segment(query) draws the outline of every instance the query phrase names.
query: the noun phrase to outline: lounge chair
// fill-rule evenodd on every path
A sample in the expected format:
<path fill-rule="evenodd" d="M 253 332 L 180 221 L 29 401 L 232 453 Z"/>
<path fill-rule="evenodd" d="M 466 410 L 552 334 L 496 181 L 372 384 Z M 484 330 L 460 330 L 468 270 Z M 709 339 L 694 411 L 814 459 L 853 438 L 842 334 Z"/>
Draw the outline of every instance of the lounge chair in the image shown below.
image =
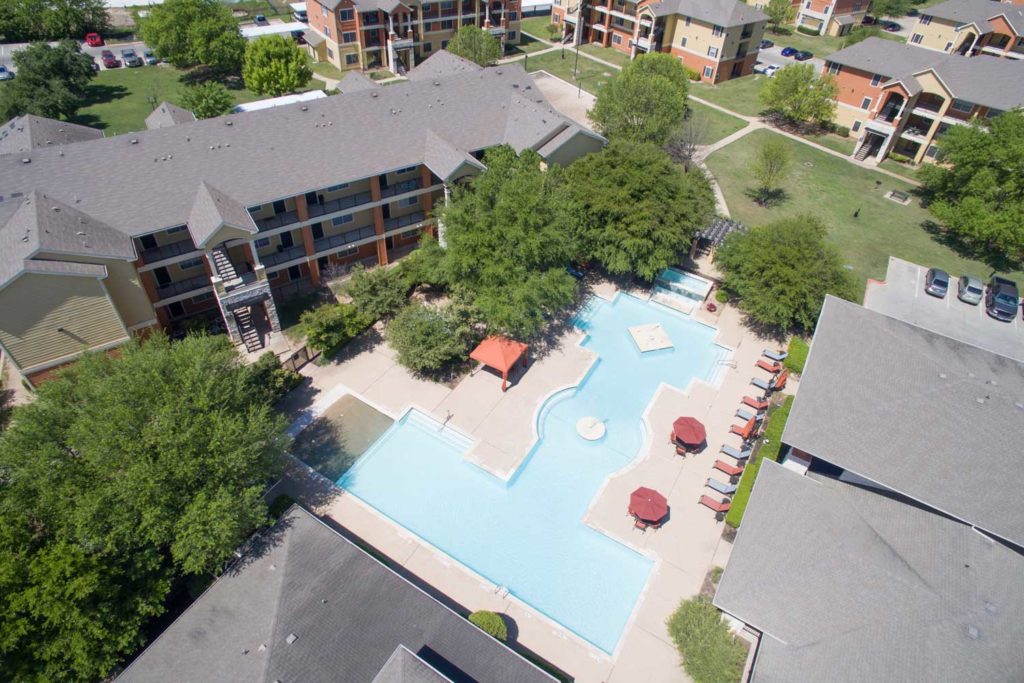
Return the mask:
<path fill-rule="evenodd" d="M 706 506 L 716 512 L 716 518 L 721 520 L 724 515 L 731 507 L 731 503 L 726 499 L 718 501 L 706 495 L 702 495 L 699 500 L 698 503 Z"/>
<path fill-rule="evenodd" d="M 748 396 L 742 398 L 742 403 L 758 411 L 766 411 L 770 404 L 769 400 L 762 399 L 758 399 Z"/>
<path fill-rule="evenodd" d="M 706 486 L 722 494 L 730 495 L 736 492 L 737 486 L 736 484 L 722 482 L 712 478 L 708 478 L 706 482 Z"/>
<path fill-rule="evenodd" d="M 745 410 L 741 409 L 737 409 L 736 413 L 736 417 L 746 420 L 754 419 L 759 422 L 764 419 L 766 414 L 763 410 L 756 413 L 751 413 Z"/>
<path fill-rule="evenodd" d="M 634 520 L 634 528 L 638 529 L 642 532 L 645 532 L 650 524 L 644 521 L 637 517 Z"/>
<path fill-rule="evenodd" d="M 766 380 L 756 377 L 751 378 L 751 384 L 767 392 L 773 391 L 775 388 L 775 383 L 776 377 L 773 376 L 770 380 Z"/>
<path fill-rule="evenodd" d="M 779 362 L 772 362 L 770 363 L 760 358 L 755 364 L 755 366 L 773 374 L 777 374 L 782 371 L 783 367 Z"/>
<path fill-rule="evenodd" d="M 738 476 L 743 472 L 744 468 L 742 465 L 738 466 L 731 465 L 720 460 L 716 460 L 712 467 L 726 474 L 731 477 Z"/>
<path fill-rule="evenodd" d="M 730 433 L 740 436 L 744 441 L 748 441 L 757 436 L 758 431 L 761 421 L 751 418 L 743 425 L 732 425 L 730 428 Z"/>
<path fill-rule="evenodd" d="M 767 349 L 763 349 L 763 355 L 768 358 L 774 361 L 778 362 L 782 362 L 788 356 L 788 352 L 773 352 Z"/>
<path fill-rule="evenodd" d="M 724 443 L 720 448 L 720 452 L 725 454 L 739 461 L 747 460 L 751 454 L 751 449 L 747 448 L 741 450 Z"/>

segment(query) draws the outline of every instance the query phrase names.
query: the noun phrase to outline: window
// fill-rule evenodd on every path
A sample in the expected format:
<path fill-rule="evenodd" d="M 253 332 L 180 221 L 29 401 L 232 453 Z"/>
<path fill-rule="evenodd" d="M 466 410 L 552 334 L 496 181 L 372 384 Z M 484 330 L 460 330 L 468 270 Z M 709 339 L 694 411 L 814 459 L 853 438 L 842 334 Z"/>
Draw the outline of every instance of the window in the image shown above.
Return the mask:
<path fill-rule="evenodd" d="M 705 66 L 703 72 L 705 78 L 712 78 L 713 72 L 712 68 L 709 66 Z"/>
<path fill-rule="evenodd" d="M 325 25 L 324 28 L 324 32 L 325 36 L 330 37 L 331 37 L 331 31 L 329 26 Z"/>
<path fill-rule="evenodd" d="M 350 53 L 345 56 L 346 65 L 354 65 L 359 63 L 359 57 L 357 53 Z"/>
<path fill-rule="evenodd" d="M 863 6 L 859 3 L 855 3 L 853 7 L 852 12 L 855 13 L 860 12 Z"/>
<path fill-rule="evenodd" d="M 878 74 L 874 74 L 871 81 L 871 86 L 873 87 L 877 87 L 881 81 L 882 80 L 882 76 Z"/>
<path fill-rule="evenodd" d="M 333 59 L 334 55 L 333 50 L 329 47 L 327 47 L 326 51 L 329 58 Z"/>
<path fill-rule="evenodd" d="M 345 215 L 332 218 L 331 221 L 333 225 L 338 226 L 346 224 L 352 222 L 353 218 L 353 214 L 349 214 Z"/>
<path fill-rule="evenodd" d="M 211 299 L 213 295 L 207 291 L 206 293 L 200 294 L 191 298 L 191 302 L 194 304 L 202 303 Z"/>
<path fill-rule="evenodd" d="M 919 21 L 920 25 L 929 25 L 932 21 L 932 15 L 922 14 L 919 17 Z"/>
<path fill-rule="evenodd" d="M 338 184 L 327 187 L 326 190 L 328 192 L 332 192 L 341 190 L 349 187 L 350 183 L 341 183 L 343 184 Z"/>
<path fill-rule="evenodd" d="M 923 36 L 920 34 L 915 33 L 911 36 L 910 41 L 913 44 L 919 44 L 922 42 Z"/>
<path fill-rule="evenodd" d="M 262 248 L 269 246 L 270 242 L 270 238 L 260 238 L 255 241 L 255 245 L 257 249 Z"/>
<path fill-rule="evenodd" d="M 322 5 L 321 4 L 322 15 L 326 17 L 328 15 L 328 11 L 326 6 Z"/>
<path fill-rule="evenodd" d="M 516 39 L 516 32 L 514 31 L 510 31 L 507 33 L 507 37 L 508 41 L 510 41 L 514 42 Z"/>
<path fill-rule="evenodd" d="M 272 207 L 275 214 L 283 213 L 286 209 L 286 205 L 284 200 L 278 200 L 273 202 Z"/>
<path fill-rule="evenodd" d="M 396 174 L 405 174 L 413 172 L 417 170 L 417 166 L 411 166 L 407 167 L 401 168 L 393 172 Z"/>
<path fill-rule="evenodd" d="M 335 254 L 335 258 L 343 258 L 354 255 L 358 252 L 358 247 L 352 246 L 341 250 Z"/>
<path fill-rule="evenodd" d="M 724 31 L 723 27 L 716 25 L 714 26 L 713 27 L 713 36 L 718 37 L 722 36 L 724 32 Z"/>
<path fill-rule="evenodd" d="M 442 11 L 447 10 L 451 10 L 455 4 L 450 0 L 443 0 L 440 5 Z"/>
<path fill-rule="evenodd" d="M 202 266 L 203 260 L 202 258 L 192 258 L 180 262 L 179 267 L 183 270 L 196 268 Z"/>
<path fill-rule="evenodd" d="M 187 225 L 177 226 L 166 230 L 166 234 L 172 234 L 187 231 Z M 258 211 L 259 207 L 256 207 Z"/>
<path fill-rule="evenodd" d="M 177 318 L 185 315 L 185 310 L 181 302 L 174 302 L 168 305 L 168 309 L 172 318 Z"/>
<path fill-rule="evenodd" d="M 830 74 L 834 75 L 840 73 L 841 65 L 837 64 L 839 63 L 828 62 L 828 70 Z"/>
<path fill-rule="evenodd" d="M 289 267 L 287 271 L 289 276 L 289 279 L 293 281 L 301 278 L 301 269 L 299 265 Z"/>
<path fill-rule="evenodd" d="M 419 200 L 417 195 L 412 197 L 404 198 L 398 201 L 400 207 L 409 207 L 417 205 Z"/>
<path fill-rule="evenodd" d="M 937 157 L 939 150 L 937 146 L 933 145 L 929 145 L 925 152 L 925 156 L 933 159 Z"/>
<path fill-rule="evenodd" d="M 828 6 L 827 5 L 824 9 L 824 14 L 828 14 L 830 10 L 830 7 Z"/>
<path fill-rule="evenodd" d="M 810 10 L 811 6 L 811 1 L 809 0 L 807 0 L 805 4 L 805 8 Z"/>
<path fill-rule="evenodd" d="M 430 13 L 432 9 L 432 5 L 430 4 L 425 4 L 423 5 L 422 6 L 422 11 L 425 15 Z"/>
<path fill-rule="evenodd" d="M 1002 114 L 1003 112 L 1002 110 L 994 109 L 990 109 L 986 112 L 985 117 L 989 119 L 993 118 Z"/>
<path fill-rule="evenodd" d="M 951 105 L 952 109 L 958 112 L 965 113 L 969 113 L 973 110 L 974 104 L 963 100 L 958 99 L 954 99 Z"/>
<path fill-rule="evenodd" d="M 691 24 L 691 17 L 687 16 L 684 17 L 685 21 L 685 26 L 690 26 Z"/>
<path fill-rule="evenodd" d="M 687 36 L 686 38 L 685 36 L 681 38 L 681 42 L 680 43 L 681 47 L 686 47 L 687 43 Z"/>
<path fill-rule="evenodd" d="M 718 54 L 718 48 L 713 46 L 708 48 L 708 53 L 707 51 L 708 56 L 713 58 L 717 58 Z"/>
<path fill-rule="evenodd" d="M 432 50 L 432 44 L 429 42 L 424 42 L 422 45 L 422 52 L 425 53 L 430 53 Z"/>
<path fill-rule="evenodd" d="M 401 233 L 400 237 L 403 239 L 411 239 L 417 237 L 421 232 L 417 229 L 412 230 Z"/>
<path fill-rule="evenodd" d="M 953 41 L 948 41 L 950 42 L 947 42 L 944 48 L 944 52 L 950 52 L 953 46 Z"/>
<path fill-rule="evenodd" d="M 322 223 L 318 223 L 311 226 L 311 231 L 313 239 L 316 240 L 322 239 L 324 236 L 324 229 Z"/>
<path fill-rule="evenodd" d="M 449 42 L 448 40 L 442 40 L 441 45 L 441 50 L 446 49 Z"/>
<path fill-rule="evenodd" d="M 508 20 L 511 21 L 516 21 L 517 19 L 517 12 L 511 11 L 509 12 L 508 13 Z"/>
<path fill-rule="evenodd" d="M 352 21 L 354 18 L 354 11 L 350 8 L 340 10 L 339 15 L 339 19 L 342 21 Z"/>
<path fill-rule="evenodd" d="M 851 131 L 853 132 L 857 132 L 860 130 L 862 123 L 860 120 L 856 120 L 858 121 L 854 121 L 852 128 L 851 126 Z"/>
<path fill-rule="evenodd" d="M 869 109 L 871 104 L 872 98 L 868 97 L 864 97 L 862 101 L 861 108 L 865 110 Z"/>
<path fill-rule="evenodd" d="M 618 34 L 613 34 L 612 39 L 612 43 L 616 45 L 617 45 L 621 44 L 622 40 L 621 36 Z"/>
<path fill-rule="evenodd" d="M 276 272 L 271 272 L 267 274 L 268 280 L 272 281 L 277 280 L 279 276 L 279 272 L 275 271 Z"/>
<path fill-rule="evenodd" d="M 356 32 L 344 32 L 342 35 L 342 39 L 344 43 L 351 43 L 356 42 L 357 38 L 356 37 Z"/>
<path fill-rule="evenodd" d="M 443 20 L 440 22 L 441 30 L 450 30 L 454 28 L 454 20 Z"/>

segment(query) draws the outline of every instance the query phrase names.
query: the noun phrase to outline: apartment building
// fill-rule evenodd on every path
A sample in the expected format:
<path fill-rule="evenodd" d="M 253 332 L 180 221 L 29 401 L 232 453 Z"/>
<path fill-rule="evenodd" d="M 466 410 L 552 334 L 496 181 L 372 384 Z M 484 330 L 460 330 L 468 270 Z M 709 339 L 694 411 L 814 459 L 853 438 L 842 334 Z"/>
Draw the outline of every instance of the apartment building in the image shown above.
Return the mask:
<path fill-rule="evenodd" d="M 315 61 L 328 62 L 342 70 L 385 68 L 397 74 L 406 72 L 431 55 L 445 48 L 448 42 L 460 27 L 470 25 L 485 29 L 501 41 L 502 46 L 517 44 L 521 17 L 520 0 L 441 0 L 430 2 L 415 0 L 311 0 L 307 3 L 308 29 L 305 33 L 308 52 Z"/>
<path fill-rule="evenodd" d="M 908 42 L 918 46 L 946 53 L 968 56 L 993 56 L 1024 60 L 1024 7 L 984 0 L 949 0 L 925 10 L 919 16 Z"/>
<path fill-rule="evenodd" d="M 1024 62 L 1008 59 L 984 59 L 948 54 L 878 38 L 870 38 L 827 57 L 822 71 L 836 78 L 839 89 L 836 122 L 849 128 L 858 141 L 853 156 L 860 160 L 881 160 L 895 152 L 916 163 L 934 160 L 937 154 L 936 139 L 952 126 L 966 124 L 976 119 L 985 119 L 1024 105 Z"/>
<path fill-rule="evenodd" d="M 843 36 L 849 33 L 856 26 L 861 24 L 868 11 L 869 0 L 804 0 L 797 6 L 796 26 L 814 31 L 819 35 Z"/>
<path fill-rule="evenodd" d="M 110 349 L 148 328 L 182 329 L 196 319 L 220 321 L 234 341 L 259 348 L 259 331 L 279 329 L 277 305 L 317 289 L 327 271 L 339 274 L 355 264 L 386 264 L 415 248 L 422 232 L 437 232 L 432 208 L 446 199 L 451 185 L 481 170 L 484 149 L 501 144 L 535 150 L 551 163 L 565 164 L 602 146 L 605 140 L 555 112 L 519 64 L 483 69 L 442 51 L 412 73 L 409 83 L 382 87 L 357 73 L 349 75 L 365 87 L 323 99 L 70 144 L 45 144 L 0 156 L 0 345 L 21 375 L 34 384 L 87 350 Z M 101 169 L 116 169 L 115 178 Z"/>
<path fill-rule="evenodd" d="M 757 9 L 737 0 L 661 0 L 657 2 L 642 0 L 638 3 L 627 0 L 556 0 L 552 12 L 552 22 L 561 27 L 566 40 L 574 44 L 593 43 L 618 50 L 635 58 L 637 54 L 658 51 L 674 55 L 705 82 L 716 83 L 752 73 L 768 17 Z"/>

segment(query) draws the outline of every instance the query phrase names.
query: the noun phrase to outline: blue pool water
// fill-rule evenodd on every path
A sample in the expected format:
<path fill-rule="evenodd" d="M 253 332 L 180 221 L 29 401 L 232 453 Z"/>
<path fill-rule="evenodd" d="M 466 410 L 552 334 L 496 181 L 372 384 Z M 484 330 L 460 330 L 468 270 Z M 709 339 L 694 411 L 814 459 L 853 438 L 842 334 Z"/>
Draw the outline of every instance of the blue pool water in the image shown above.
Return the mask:
<path fill-rule="evenodd" d="M 539 414 L 539 441 L 507 484 L 462 458 L 472 442 L 415 410 L 396 422 L 336 483 L 409 530 L 609 654 L 614 649 L 651 571 L 653 561 L 581 523 L 587 508 L 607 477 L 637 459 L 645 435 L 641 417 L 661 381 L 684 389 L 693 377 L 711 381 L 729 351 L 713 343 L 714 330 L 658 305 L 620 294 L 612 303 L 594 298 L 576 319 L 577 326 L 589 333 L 584 345 L 600 356 L 579 386 L 550 397 Z M 675 348 L 640 354 L 626 328 L 660 322 Z M 606 420 L 607 433 L 600 441 L 588 442 L 577 436 L 575 424 L 584 415 Z"/>

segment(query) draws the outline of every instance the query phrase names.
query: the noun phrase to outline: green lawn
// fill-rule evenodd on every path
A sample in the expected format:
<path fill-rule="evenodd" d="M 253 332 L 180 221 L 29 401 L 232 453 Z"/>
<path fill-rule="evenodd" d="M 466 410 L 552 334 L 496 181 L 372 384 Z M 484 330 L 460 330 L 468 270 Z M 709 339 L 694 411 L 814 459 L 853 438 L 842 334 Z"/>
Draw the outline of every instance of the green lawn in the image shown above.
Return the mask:
<path fill-rule="evenodd" d="M 617 74 L 616 70 L 591 60 L 581 54 L 578 60 L 577 79 L 573 78 L 576 55 L 575 50 L 566 49 L 564 53 L 560 51 L 551 52 L 527 59 L 526 69 L 530 72 L 544 70 L 575 85 L 581 84 L 583 90 L 595 94 L 602 85 L 612 79 Z"/>
<path fill-rule="evenodd" d="M 743 120 L 727 114 L 701 103 L 690 101 L 688 105 L 690 110 L 690 117 L 704 120 L 698 124 L 698 130 L 707 130 L 700 143 L 706 145 L 712 144 L 743 128 L 747 124 Z"/>
<path fill-rule="evenodd" d="M 781 446 L 781 437 L 795 397 L 789 395 L 782 405 L 771 410 L 766 418 L 767 424 L 761 443 L 755 455 L 751 457 L 745 467 L 736 492 L 731 501 L 731 507 L 725 518 L 725 523 L 734 528 L 739 527 L 763 457 L 777 462 Z"/>
<path fill-rule="evenodd" d="M 154 108 L 152 102 L 172 101 L 176 103 L 184 85 L 180 79 L 184 72 L 167 65 L 160 65 L 100 71 L 89 85 L 85 104 L 72 120 L 77 123 L 103 129 L 108 136 L 145 129 L 145 119 Z M 230 90 L 238 104 L 264 98 L 242 88 Z M 305 91 L 316 87 L 317 81 L 312 81 Z"/>
<path fill-rule="evenodd" d="M 340 80 L 344 76 L 344 72 L 328 62 L 316 62 L 311 64 L 312 71 L 317 74 L 336 80 Z"/>
<path fill-rule="evenodd" d="M 729 80 L 716 86 L 709 85 L 705 83 L 692 83 L 690 90 L 691 95 L 719 105 L 743 115 L 750 116 L 757 116 L 763 108 L 758 101 L 758 93 L 767 79 L 760 75 L 753 75 Z"/>
<path fill-rule="evenodd" d="M 527 33 L 537 38 L 544 40 L 549 40 L 549 35 L 547 27 L 552 24 L 550 15 L 541 15 L 522 19 L 520 31 Z"/>
<path fill-rule="evenodd" d="M 831 133 L 822 133 L 818 134 L 808 134 L 802 135 L 802 137 L 845 155 L 852 155 L 856 144 L 856 139 L 849 137 L 844 137 Z"/>
<path fill-rule="evenodd" d="M 711 155 L 706 162 L 724 193 L 732 218 L 750 226 L 756 226 L 802 213 L 821 216 L 830 226 L 829 241 L 839 249 L 844 262 L 860 280 L 870 277 L 883 279 L 889 255 L 924 265 L 938 267 L 952 273 L 988 274 L 993 268 L 980 262 L 961 256 L 932 237 L 925 227 L 932 216 L 915 201 L 905 207 L 885 198 L 884 194 L 891 190 L 913 192 L 912 186 L 869 169 L 862 168 L 798 142 L 784 138 L 792 153 L 792 168 L 783 186 L 786 196 L 782 204 L 768 209 L 762 208 L 746 195 L 747 190 L 755 186 L 751 171 L 755 154 L 766 139 L 779 134 L 759 129 Z M 1006 273 L 1013 279 L 1024 279 L 1024 272 Z M 852 215 L 859 210 L 858 218 Z"/>
<path fill-rule="evenodd" d="M 621 67 L 623 67 L 630 62 L 629 55 L 612 48 L 607 48 L 593 44 L 587 44 L 580 47 L 581 51 L 585 53 L 593 56 Z"/>
<path fill-rule="evenodd" d="M 845 37 L 825 36 L 811 36 L 803 34 L 791 28 L 791 33 L 781 35 L 766 31 L 763 38 L 773 41 L 778 46 L 790 46 L 800 50 L 810 51 L 817 57 L 823 58 L 841 49 Z M 898 42 L 904 42 L 904 38 L 883 32 L 882 38 Z"/>
<path fill-rule="evenodd" d="M 527 54 L 539 51 L 550 47 L 550 45 L 520 31 L 519 41 L 515 46 L 511 46 L 507 51 L 507 55 L 511 56 L 518 54 Z"/>
<path fill-rule="evenodd" d="M 880 167 L 903 176 L 914 180 L 918 180 L 918 171 L 919 169 L 907 164 L 897 162 L 890 159 L 886 159 L 881 162 Z"/>

